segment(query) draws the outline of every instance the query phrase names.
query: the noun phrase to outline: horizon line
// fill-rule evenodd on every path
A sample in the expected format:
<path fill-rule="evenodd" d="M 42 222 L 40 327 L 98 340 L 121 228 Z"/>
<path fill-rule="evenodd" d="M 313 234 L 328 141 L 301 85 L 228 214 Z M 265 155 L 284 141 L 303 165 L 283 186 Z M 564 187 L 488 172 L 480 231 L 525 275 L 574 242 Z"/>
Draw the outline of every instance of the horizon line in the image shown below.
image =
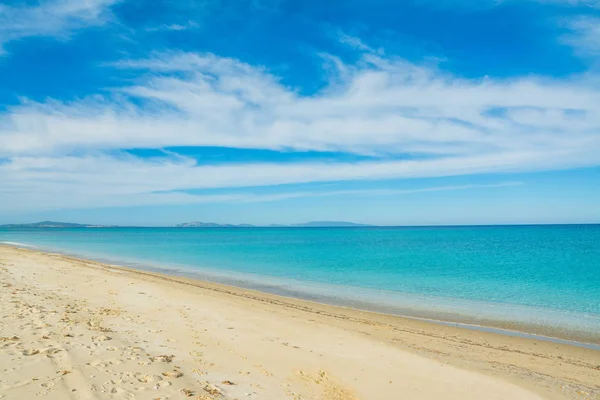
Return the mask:
<path fill-rule="evenodd" d="M 231 223 L 205 223 L 208 224 L 214 224 L 218 226 L 177 226 L 182 224 L 164 225 L 144 225 L 92 224 L 72 222 L 46 221 L 41 222 L 0 224 L 0 228 L 17 227 L 25 227 L 46 222 L 80 225 L 81 226 L 63 227 L 38 227 L 32 226 L 32 228 L 39 229 L 104 229 L 127 228 L 166 228 L 189 229 L 241 229 L 264 228 L 292 228 L 296 229 L 325 228 L 340 228 L 349 229 L 372 228 L 417 228 L 440 227 L 482 227 L 511 226 L 561 226 L 584 225 L 600 225 L 600 221 L 594 222 L 559 222 L 537 223 L 492 223 L 470 224 L 417 224 L 395 225 L 386 225 L 355 223 L 343 221 L 339 221 L 339 223 L 348 223 L 356 225 L 309 225 L 312 221 L 307 223 L 285 224 L 279 224 L 275 223 L 260 225 L 241 223 L 237 224 Z"/>

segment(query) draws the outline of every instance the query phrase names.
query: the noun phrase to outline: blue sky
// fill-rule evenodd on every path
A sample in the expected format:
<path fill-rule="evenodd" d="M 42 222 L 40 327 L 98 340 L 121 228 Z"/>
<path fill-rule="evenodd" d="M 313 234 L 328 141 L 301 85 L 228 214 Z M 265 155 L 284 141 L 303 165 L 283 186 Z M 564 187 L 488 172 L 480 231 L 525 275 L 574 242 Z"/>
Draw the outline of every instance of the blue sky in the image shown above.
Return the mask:
<path fill-rule="evenodd" d="M 600 0 L 513 0 L 315 1 L 255 0 L 227 2 L 216 0 L 22 0 L 0 4 L 0 223 L 27 222 L 45 219 L 111 224 L 166 225 L 193 220 L 229 223 L 292 223 L 313 220 L 342 220 L 387 225 L 600 222 Z"/>

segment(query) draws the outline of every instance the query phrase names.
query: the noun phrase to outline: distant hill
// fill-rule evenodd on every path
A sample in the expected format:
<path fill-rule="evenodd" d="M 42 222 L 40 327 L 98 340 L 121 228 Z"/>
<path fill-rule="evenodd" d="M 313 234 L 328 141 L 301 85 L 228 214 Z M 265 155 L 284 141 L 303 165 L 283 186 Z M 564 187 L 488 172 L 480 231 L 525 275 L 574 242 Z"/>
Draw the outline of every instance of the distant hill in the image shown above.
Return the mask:
<path fill-rule="evenodd" d="M 236 225 L 232 224 L 225 224 L 209 223 L 194 221 L 195 222 L 184 223 L 176 225 L 176 227 L 185 228 L 248 228 L 255 227 L 254 225 L 246 224 L 240 224 Z"/>
<path fill-rule="evenodd" d="M 71 223 L 48 221 L 44 221 L 42 222 L 22 224 L 14 224 L 0 225 L 1 228 L 85 228 L 100 227 L 104 228 L 113 227 L 115 226 L 84 224 Z"/>
<path fill-rule="evenodd" d="M 0 225 L 0 228 L 37 228 L 41 229 L 48 228 L 114 228 L 119 227 L 114 225 L 104 225 L 84 224 L 48 221 L 41 222 L 21 224 L 12 224 Z M 351 222 L 337 221 L 314 221 L 304 223 L 284 225 L 280 224 L 272 224 L 267 227 L 279 227 L 283 228 L 288 227 L 306 228 L 327 227 L 361 227 L 370 226 Z M 223 224 L 194 221 L 195 222 L 182 223 L 174 226 L 180 228 L 249 228 L 260 227 L 249 224 Z"/>
<path fill-rule="evenodd" d="M 370 226 L 351 222 L 335 221 L 315 221 L 304 223 L 287 225 L 275 224 L 269 225 L 269 227 L 343 227 L 353 227 Z M 176 225 L 176 227 L 185 228 L 246 228 L 257 227 L 249 224 L 241 224 L 237 225 L 231 224 L 223 224 L 194 221 L 195 222 L 184 223 Z"/>
<path fill-rule="evenodd" d="M 312 221 L 312 222 L 290 225 L 296 227 L 365 227 L 371 225 L 360 224 L 351 222 L 337 221 Z"/>

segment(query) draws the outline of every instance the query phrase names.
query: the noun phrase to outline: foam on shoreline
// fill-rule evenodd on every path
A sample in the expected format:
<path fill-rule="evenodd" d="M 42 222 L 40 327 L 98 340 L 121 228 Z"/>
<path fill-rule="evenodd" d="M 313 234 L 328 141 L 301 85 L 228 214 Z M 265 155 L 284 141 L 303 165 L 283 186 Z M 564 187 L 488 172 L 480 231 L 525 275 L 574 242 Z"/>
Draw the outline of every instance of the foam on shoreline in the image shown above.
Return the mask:
<path fill-rule="evenodd" d="M 60 398 L 106 396 L 118 399 L 149 397 L 254 398 L 384 399 L 416 396 L 421 399 L 473 400 L 477 399 L 504 400 L 576 399 L 597 393 L 597 364 L 599 351 L 527 338 L 483 332 L 300 300 L 188 278 L 105 264 L 57 254 L 0 245 L 0 279 L 7 290 L 0 290 L 0 313 L 3 318 L 0 355 L 0 363 L 13 366 L 3 377 L 1 391 L 11 398 L 31 398 L 42 395 Z"/>
<path fill-rule="evenodd" d="M 2 241 L 0 244 L 1 244 L 18 247 L 32 248 L 36 248 L 36 246 L 25 244 L 17 242 L 6 241 Z"/>
<path fill-rule="evenodd" d="M 225 271 L 199 267 L 173 264 L 167 265 L 153 263 L 149 261 L 134 260 L 88 253 L 65 251 L 61 249 L 39 247 L 13 242 L 1 242 L 1 244 L 50 252 L 85 260 L 90 260 L 109 265 L 117 269 L 121 266 L 130 269 L 161 274 L 173 277 L 182 277 L 215 284 L 221 284 L 284 297 L 387 315 L 421 320 L 443 325 L 520 337 L 530 338 L 600 350 L 600 316 L 531 307 L 458 299 L 453 299 L 394 292 L 271 277 L 247 273 Z"/>

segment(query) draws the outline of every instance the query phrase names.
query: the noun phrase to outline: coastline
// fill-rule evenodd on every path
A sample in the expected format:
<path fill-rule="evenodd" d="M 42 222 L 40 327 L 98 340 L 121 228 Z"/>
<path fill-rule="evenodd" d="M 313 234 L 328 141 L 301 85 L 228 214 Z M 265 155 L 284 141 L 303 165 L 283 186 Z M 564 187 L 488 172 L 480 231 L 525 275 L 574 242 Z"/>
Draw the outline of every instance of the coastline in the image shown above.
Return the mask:
<path fill-rule="evenodd" d="M 236 325 L 241 322 L 240 318 L 264 318 L 259 312 L 268 314 L 267 322 L 276 324 L 254 338 L 262 343 L 267 338 L 277 337 L 292 344 L 290 328 L 309 329 L 304 324 L 318 324 L 318 330 L 294 340 L 305 340 L 299 348 L 312 348 L 309 357 L 332 336 L 337 341 L 341 335 L 356 346 L 385 345 L 385 350 L 401 359 L 408 357 L 419 357 L 412 362 L 434 361 L 437 365 L 471 373 L 460 379 L 478 379 L 484 376 L 498 380 L 500 397 L 476 395 L 478 385 L 472 386 L 473 398 L 505 398 L 510 395 L 502 391 L 522 387 L 540 397 L 523 394 L 509 394 L 514 398 L 541 398 L 556 399 L 600 396 L 600 351 L 570 345 L 467 329 L 420 320 L 327 305 L 187 278 L 88 261 L 63 255 L 7 246 L 0 246 L 0 260 L 7 272 L 11 272 L 8 265 L 25 264 L 31 268 L 37 280 L 41 274 L 45 276 L 44 290 L 61 290 L 72 296 L 88 296 L 87 292 L 66 284 L 93 279 L 105 282 L 106 288 L 98 289 L 104 294 L 129 285 L 144 287 L 143 291 L 129 293 L 127 297 L 111 300 L 121 308 L 146 306 L 130 300 L 130 296 L 157 290 L 167 293 L 174 298 L 185 295 L 185 303 L 180 298 L 176 304 L 187 304 L 184 313 L 192 313 L 191 306 L 210 303 L 216 306 L 209 311 L 199 310 L 198 318 L 221 318 L 234 313 L 241 317 L 228 322 L 241 337 L 252 337 L 248 330 Z M 331 363 L 327 370 L 355 394 L 330 397 L 297 397 L 302 398 L 344 399 L 365 398 L 390 398 L 385 395 L 391 389 L 370 387 L 368 382 L 347 382 L 346 377 L 350 373 L 341 371 L 330 354 L 324 353 L 319 357 Z M 368 380 L 377 381 L 376 376 L 387 373 L 372 366 L 373 371 L 362 372 Z M 333 354 L 344 351 L 344 357 L 357 357 L 352 351 L 348 354 L 348 344 L 334 350 Z M 321 329 L 332 330 L 330 335 L 311 340 Z M 231 334 L 229 327 L 221 328 L 218 337 Z M 58 270 L 69 273 L 62 282 Z M 385 359 L 377 358 L 377 363 L 388 362 L 386 354 Z M 160 319 L 167 316 L 160 314 L 149 318 Z M 4 326 L 0 336 L 9 336 Z M 115 323 L 114 331 L 120 331 L 122 327 Z M 376 395 L 365 397 L 366 391 Z M 470 398 L 463 393 L 458 398 Z M 338 394 L 347 390 L 338 388 Z M 116 282 L 126 282 L 119 287 Z M 455 398 L 451 394 L 443 398 Z M 284 344 L 286 352 L 290 346 Z M 159 295 L 155 301 L 162 301 Z M 405 369 L 397 372 L 408 373 Z M 421 381 L 419 387 L 427 383 Z M 25 270 L 17 273 L 27 274 Z"/>
<path fill-rule="evenodd" d="M 521 337 L 583 347 L 600 351 L 600 329 L 572 329 L 560 324 L 536 323 L 525 315 L 518 320 L 514 312 L 515 305 L 490 303 L 472 304 L 469 308 L 484 307 L 488 314 L 492 308 L 496 310 L 511 309 L 509 313 L 496 318 L 485 315 L 475 316 L 458 312 L 432 311 L 431 298 L 421 302 L 420 295 L 414 295 L 401 306 L 390 305 L 388 298 L 371 296 L 355 297 L 351 299 L 346 295 L 336 296 L 334 291 L 339 288 L 332 286 L 322 290 L 306 291 L 307 282 L 302 282 L 303 287 L 299 289 L 286 282 L 280 282 L 270 277 L 265 284 L 264 276 L 236 273 L 227 274 L 209 269 L 192 269 L 184 265 L 163 265 L 147 261 L 132 260 L 124 261 L 118 257 L 79 253 L 75 251 L 67 251 L 57 248 L 48 248 L 16 242 L 0 242 L 0 246 L 21 248 L 44 253 L 56 254 L 76 260 L 84 260 L 110 266 L 114 268 L 122 268 L 135 272 L 142 272 L 195 281 L 200 283 L 220 285 L 231 290 L 245 290 L 262 295 L 267 294 L 316 304 L 333 306 L 351 310 L 432 323 L 479 331 L 496 333 L 504 335 Z M 568 313 L 558 310 L 542 309 L 543 313 L 554 319 L 558 313 L 563 317 Z M 568 317 L 574 320 L 586 316 L 584 313 Z M 357 288 L 361 295 L 368 290 L 363 288 Z M 327 286 L 315 282 L 309 286 Z M 430 306 L 421 306 L 425 302 Z M 522 309 L 529 308 L 522 305 Z"/>

